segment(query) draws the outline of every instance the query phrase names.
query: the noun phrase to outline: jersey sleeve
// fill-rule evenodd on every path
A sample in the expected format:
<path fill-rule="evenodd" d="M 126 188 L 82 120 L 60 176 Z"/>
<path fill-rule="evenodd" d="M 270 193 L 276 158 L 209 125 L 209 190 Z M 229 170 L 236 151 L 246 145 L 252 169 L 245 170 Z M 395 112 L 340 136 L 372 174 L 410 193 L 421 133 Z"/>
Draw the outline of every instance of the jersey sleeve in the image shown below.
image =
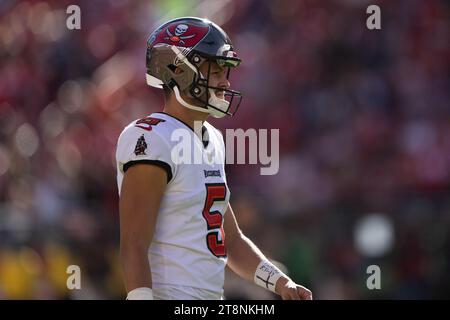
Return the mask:
<path fill-rule="evenodd" d="M 158 133 L 153 130 L 148 130 L 137 127 L 133 125 L 130 125 L 123 131 L 118 140 L 116 152 L 116 159 L 118 166 L 118 170 L 121 170 L 123 174 L 133 165 L 142 163 L 152 165 L 157 165 L 166 171 L 167 175 L 167 182 L 169 183 L 175 174 L 176 167 L 171 158 L 171 151 L 167 142 Z"/>

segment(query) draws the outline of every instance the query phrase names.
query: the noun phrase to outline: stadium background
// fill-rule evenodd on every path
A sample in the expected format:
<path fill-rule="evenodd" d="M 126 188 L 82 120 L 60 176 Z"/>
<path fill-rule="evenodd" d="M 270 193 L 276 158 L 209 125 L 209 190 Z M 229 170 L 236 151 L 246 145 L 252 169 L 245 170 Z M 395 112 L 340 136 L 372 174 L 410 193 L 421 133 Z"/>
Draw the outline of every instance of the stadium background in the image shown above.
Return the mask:
<path fill-rule="evenodd" d="M 292 278 L 310 288 L 316 299 L 397 299 L 450 297 L 450 198 L 449 1 L 384 1 L 342 0 L 310 1 L 230 0 L 196 1 L 192 0 L 128 1 L 21 1 L 1 0 L 0 5 L 0 299 L 123 299 L 124 293 L 118 259 L 118 202 L 114 158 L 115 141 L 124 126 L 132 120 L 162 109 L 162 93 L 145 86 L 145 41 L 152 29 L 168 18 L 191 15 L 211 18 L 226 29 L 244 61 L 231 84 L 245 93 L 244 100 L 235 118 L 211 121 L 219 128 L 280 128 L 280 172 L 274 176 L 259 176 L 259 165 L 229 165 L 227 169 L 232 203 L 243 231 L 271 257 L 287 267 Z M 227 273 L 225 297 L 239 299 L 278 298 Z M 73 264 L 80 265 L 82 273 L 82 290 L 68 291 L 66 287 L 66 267 Z M 382 30 L 369 31 L 366 27 L 366 8 L 370 3 L 381 6 Z M 75 3 L 81 7 L 81 30 L 66 29 L 66 7 Z M 373 264 L 381 267 L 381 290 L 368 290 L 366 267 Z"/>

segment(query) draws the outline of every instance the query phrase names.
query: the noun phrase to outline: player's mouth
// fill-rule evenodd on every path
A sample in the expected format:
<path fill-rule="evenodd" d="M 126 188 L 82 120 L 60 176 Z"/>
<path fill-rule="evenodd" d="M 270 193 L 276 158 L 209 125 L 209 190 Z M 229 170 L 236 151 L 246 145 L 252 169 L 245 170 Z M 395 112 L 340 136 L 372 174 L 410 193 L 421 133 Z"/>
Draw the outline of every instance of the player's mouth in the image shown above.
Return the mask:
<path fill-rule="evenodd" d="M 223 99 L 224 99 L 224 90 L 218 90 L 220 89 L 216 90 L 215 89 L 215 94 L 218 98 Z"/>

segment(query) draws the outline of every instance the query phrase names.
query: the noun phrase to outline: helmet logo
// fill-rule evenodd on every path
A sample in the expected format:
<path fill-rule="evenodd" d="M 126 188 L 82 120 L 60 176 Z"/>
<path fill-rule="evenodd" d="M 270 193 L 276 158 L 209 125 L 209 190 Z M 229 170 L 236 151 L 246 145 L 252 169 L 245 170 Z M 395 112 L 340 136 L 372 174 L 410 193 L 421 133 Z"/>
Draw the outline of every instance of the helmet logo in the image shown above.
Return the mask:
<path fill-rule="evenodd" d="M 151 49 L 156 45 L 163 43 L 170 45 L 174 45 L 180 47 L 191 48 L 198 44 L 208 33 L 211 28 L 207 25 L 186 21 L 179 21 L 165 25 L 159 29 L 154 32 L 150 37 L 147 43 L 148 43 L 149 49 Z"/>
<path fill-rule="evenodd" d="M 189 29 L 188 25 L 184 24 L 180 24 L 176 26 L 174 34 L 173 35 L 170 31 L 168 27 L 166 30 L 168 37 L 163 38 L 166 40 L 170 40 L 172 42 L 178 43 L 182 44 L 182 45 L 186 43 L 183 40 L 189 39 L 195 37 L 196 35 L 195 33 L 190 35 L 185 36 L 181 36 Z"/>
<path fill-rule="evenodd" d="M 180 36 L 185 33 L 188 29 L 188 26 L 185 24 L 180 24 L 176 26 L 175 33 L 176 36 Z"/>

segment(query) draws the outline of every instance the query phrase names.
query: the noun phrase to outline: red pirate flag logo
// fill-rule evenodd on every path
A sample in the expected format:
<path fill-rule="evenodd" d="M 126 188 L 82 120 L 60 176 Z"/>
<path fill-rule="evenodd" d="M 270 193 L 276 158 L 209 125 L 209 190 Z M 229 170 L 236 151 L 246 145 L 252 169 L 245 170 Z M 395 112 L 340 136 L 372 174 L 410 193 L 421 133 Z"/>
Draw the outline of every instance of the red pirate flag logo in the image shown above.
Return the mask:
<path fill-rule="evenodd" d="M 196 36 L 196 34 L 192 34 L 184 36 L 183 35 L 189 28 L 189 26 L 185 24 L 180 24 L 176 26 L 174 34 L 172 34 L 168 27 L 166 30 L 166 34 L 167 32 L 168 37 L 164 38 L 166 40 L 168 39 L 173 42 L 180 42 L 180 44 L 185 44 L 185 40 L 192 38 Z"/>
<path fill-rule="evenodd" d="M 193 47 L 203 39 L 207 34 L 209 30 L 209 26 L 198 25 L 194 23 L 176 23 L 176 22 L 169 25 L 158 33 L 156 35 L 150 42 L 150 45 L 153 46 L 159 43 L 164 43 L 181 47 Z"/>

